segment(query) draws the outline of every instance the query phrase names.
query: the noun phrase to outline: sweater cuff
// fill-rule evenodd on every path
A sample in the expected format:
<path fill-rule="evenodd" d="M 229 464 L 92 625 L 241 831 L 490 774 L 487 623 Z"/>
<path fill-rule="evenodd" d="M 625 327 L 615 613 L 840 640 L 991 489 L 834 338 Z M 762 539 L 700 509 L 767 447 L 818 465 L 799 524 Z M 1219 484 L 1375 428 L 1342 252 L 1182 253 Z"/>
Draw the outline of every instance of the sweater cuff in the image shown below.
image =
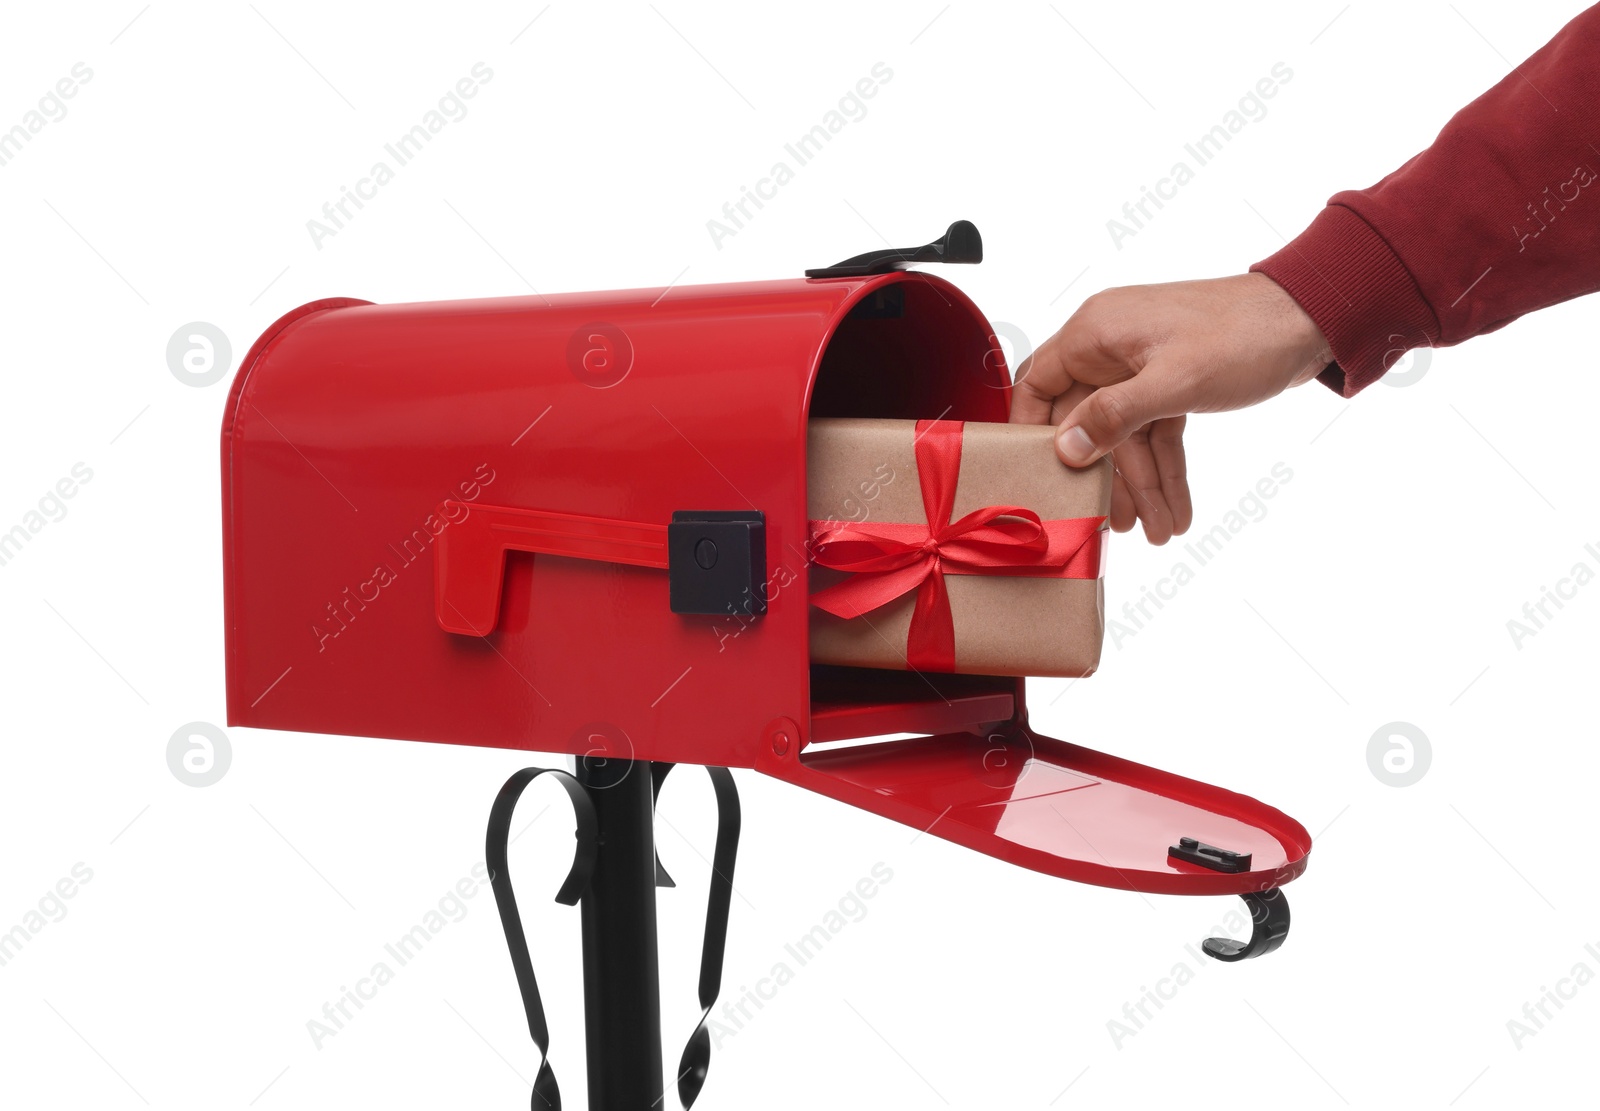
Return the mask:
<path fill-rule="evenodd" d="M 1440 333 L 1435 314 L 1402 261 L 1372 227 L 1350 208 L 1329 204 L 1300 235 L 1276 253 L 1250 267 L 1250 271 L 1263 273 L 1284 288 L 1320 328 L 1336 360 L 1317 377 L 1348 399 L 1383 375 L 1407 350 L 1435 343 Z"/>

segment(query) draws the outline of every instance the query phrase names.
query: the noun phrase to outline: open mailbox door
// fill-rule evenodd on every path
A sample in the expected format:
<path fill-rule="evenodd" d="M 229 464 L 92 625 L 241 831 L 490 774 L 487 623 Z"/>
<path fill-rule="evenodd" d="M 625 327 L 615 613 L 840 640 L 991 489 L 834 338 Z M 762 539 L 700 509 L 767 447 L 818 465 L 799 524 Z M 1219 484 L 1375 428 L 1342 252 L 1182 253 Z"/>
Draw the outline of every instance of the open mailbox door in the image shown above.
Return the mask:
<path fill-rule="evenodd" d="M 1027 722 L 1020 695 L 993 689 L 975 676 L 902 675 L 902 701 L 865 701 L 886 694 L 881 679 L 865 691 L 856 669 L 819 669 L 815 687 L 836 699 L 813 715 L 813 747 L 791 760 L 781 738 L 758 769 L 797 785 L 1008 862 L 1063 879 L 1126 890 L 1173 895 L 1241 895 L 1250 909 L 1254 930 L 1248 940 L 1208 939 L 1204 951 L 1222 961 L 1234 961 L 1271 953 L 1286 939 L 1289 921 L 1287 902 L 1278 889 L 1304 872 L 1312 841 L 1300 822 L 1251 797 L 1036 733 Z M 895 740 L 831 745 L 827 741 L 901 732 L 930 734 Z"/>
<path fill-rule="evenodd" d="M 770 774 L 1030 869 L 1078 882 L 1160 894 L 1240 894 L 1280 886 L 1303 873 L 1311 840 L 1301 825 L 1285 814 L 1250 797 L 1032 732 L 1024 718 L 1012 716 L 933 736 L 833 747 L 805 753 L 793 765 L 764 767 Z M 962 708 L 982 713 L 983 701 L 957 699 L 946 711 L 954 719 Z M 1226 852 L 1214 855 L 1182 845 L 1185 839 Z"/>

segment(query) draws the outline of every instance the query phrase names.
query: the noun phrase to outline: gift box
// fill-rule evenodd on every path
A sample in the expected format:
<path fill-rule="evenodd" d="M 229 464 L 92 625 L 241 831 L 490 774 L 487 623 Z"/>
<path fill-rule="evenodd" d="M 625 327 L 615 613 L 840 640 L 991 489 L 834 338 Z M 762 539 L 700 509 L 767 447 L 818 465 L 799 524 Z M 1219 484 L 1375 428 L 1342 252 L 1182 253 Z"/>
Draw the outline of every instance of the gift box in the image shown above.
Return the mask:
<path fill-rule="evenodd" d="M 1102 564 L 1112 473 L 1109 459 L 1079 470 L 1059 462 L 1048 426 L 821 417 L 809 423 L 808 482 L 811 660 L 818 663 L 937 672 L 1075 677 L 1091 674 L 1098 666 L 1104 634 Z"/>

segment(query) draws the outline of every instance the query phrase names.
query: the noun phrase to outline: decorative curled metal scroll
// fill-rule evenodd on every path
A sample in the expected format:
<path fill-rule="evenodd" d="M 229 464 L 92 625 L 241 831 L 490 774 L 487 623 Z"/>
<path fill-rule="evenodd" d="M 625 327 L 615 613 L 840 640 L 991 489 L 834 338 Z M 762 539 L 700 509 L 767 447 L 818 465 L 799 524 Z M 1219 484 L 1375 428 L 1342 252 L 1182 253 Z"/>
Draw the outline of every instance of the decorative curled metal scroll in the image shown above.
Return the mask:
<path fill-rule="evenodd" d="M 707 767 L 718 804 L 718 826 L 714 851 L 697 996 L 703 1009 L 702 1018 L 686 1044 L 678 1068 L 678 1094 L 685 1111 L 692 1106 L 704 1085 L 710 1063 L 712 1044 L 707 1022 L 720 990 L 741 818 L 740 804 L 734 780 L 728 768 Z M 673 765 L 656 763 L 653 768 L 655 790 L 658 795 L 662 784 Z M 657 882 L 658 886 L 675 886 L 657 859 Z"/>
<path fill-rule="evenodd" d="M 533 1040 L 541 1055 L 540 1066 L 534 1081 L 530 1104 L 533 1111 L 561 1111 L 559 1088 L 548 1058 L 550 1037 L 546 1019 L 510 877 L 507 860 L 512 814 L 525 788 L 540 775 L 550 775 L 561 784 L 571 799 L 576 817 L 576 848 L 572 867 L 554 900 L 565 905 L 576 905 L 589 886 L 599 850 L 597 813 L 584 787 L 570 774 L 554 769 L 526 768 L 512 775 L 498 793 L 491 811 L 486 838 L 486 859 L 494 893 Z"/>

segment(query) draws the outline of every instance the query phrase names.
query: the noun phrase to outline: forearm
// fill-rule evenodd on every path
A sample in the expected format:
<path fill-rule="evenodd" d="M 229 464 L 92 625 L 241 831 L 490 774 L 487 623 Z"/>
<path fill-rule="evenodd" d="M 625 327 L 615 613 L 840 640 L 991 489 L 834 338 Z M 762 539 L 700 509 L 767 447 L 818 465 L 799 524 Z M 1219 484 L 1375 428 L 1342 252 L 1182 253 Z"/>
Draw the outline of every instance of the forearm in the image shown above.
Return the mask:
<path fill-rule="evenodd" d="M 1368 190 L 1339 192 L 1300 237 L 1254 267 L 1282 285 L 1321 328 L 1337 360 L 1319 377 L 1348 398 L 1381 376 L 1405 350 L 1421 345 L 1447 346 L 1496 329 L 1528 312 L 1600 289 L 1600 10 L 1600 5 L 1579 15 L 1537 53 L 1451 119 L 1431 146 Z"/>

